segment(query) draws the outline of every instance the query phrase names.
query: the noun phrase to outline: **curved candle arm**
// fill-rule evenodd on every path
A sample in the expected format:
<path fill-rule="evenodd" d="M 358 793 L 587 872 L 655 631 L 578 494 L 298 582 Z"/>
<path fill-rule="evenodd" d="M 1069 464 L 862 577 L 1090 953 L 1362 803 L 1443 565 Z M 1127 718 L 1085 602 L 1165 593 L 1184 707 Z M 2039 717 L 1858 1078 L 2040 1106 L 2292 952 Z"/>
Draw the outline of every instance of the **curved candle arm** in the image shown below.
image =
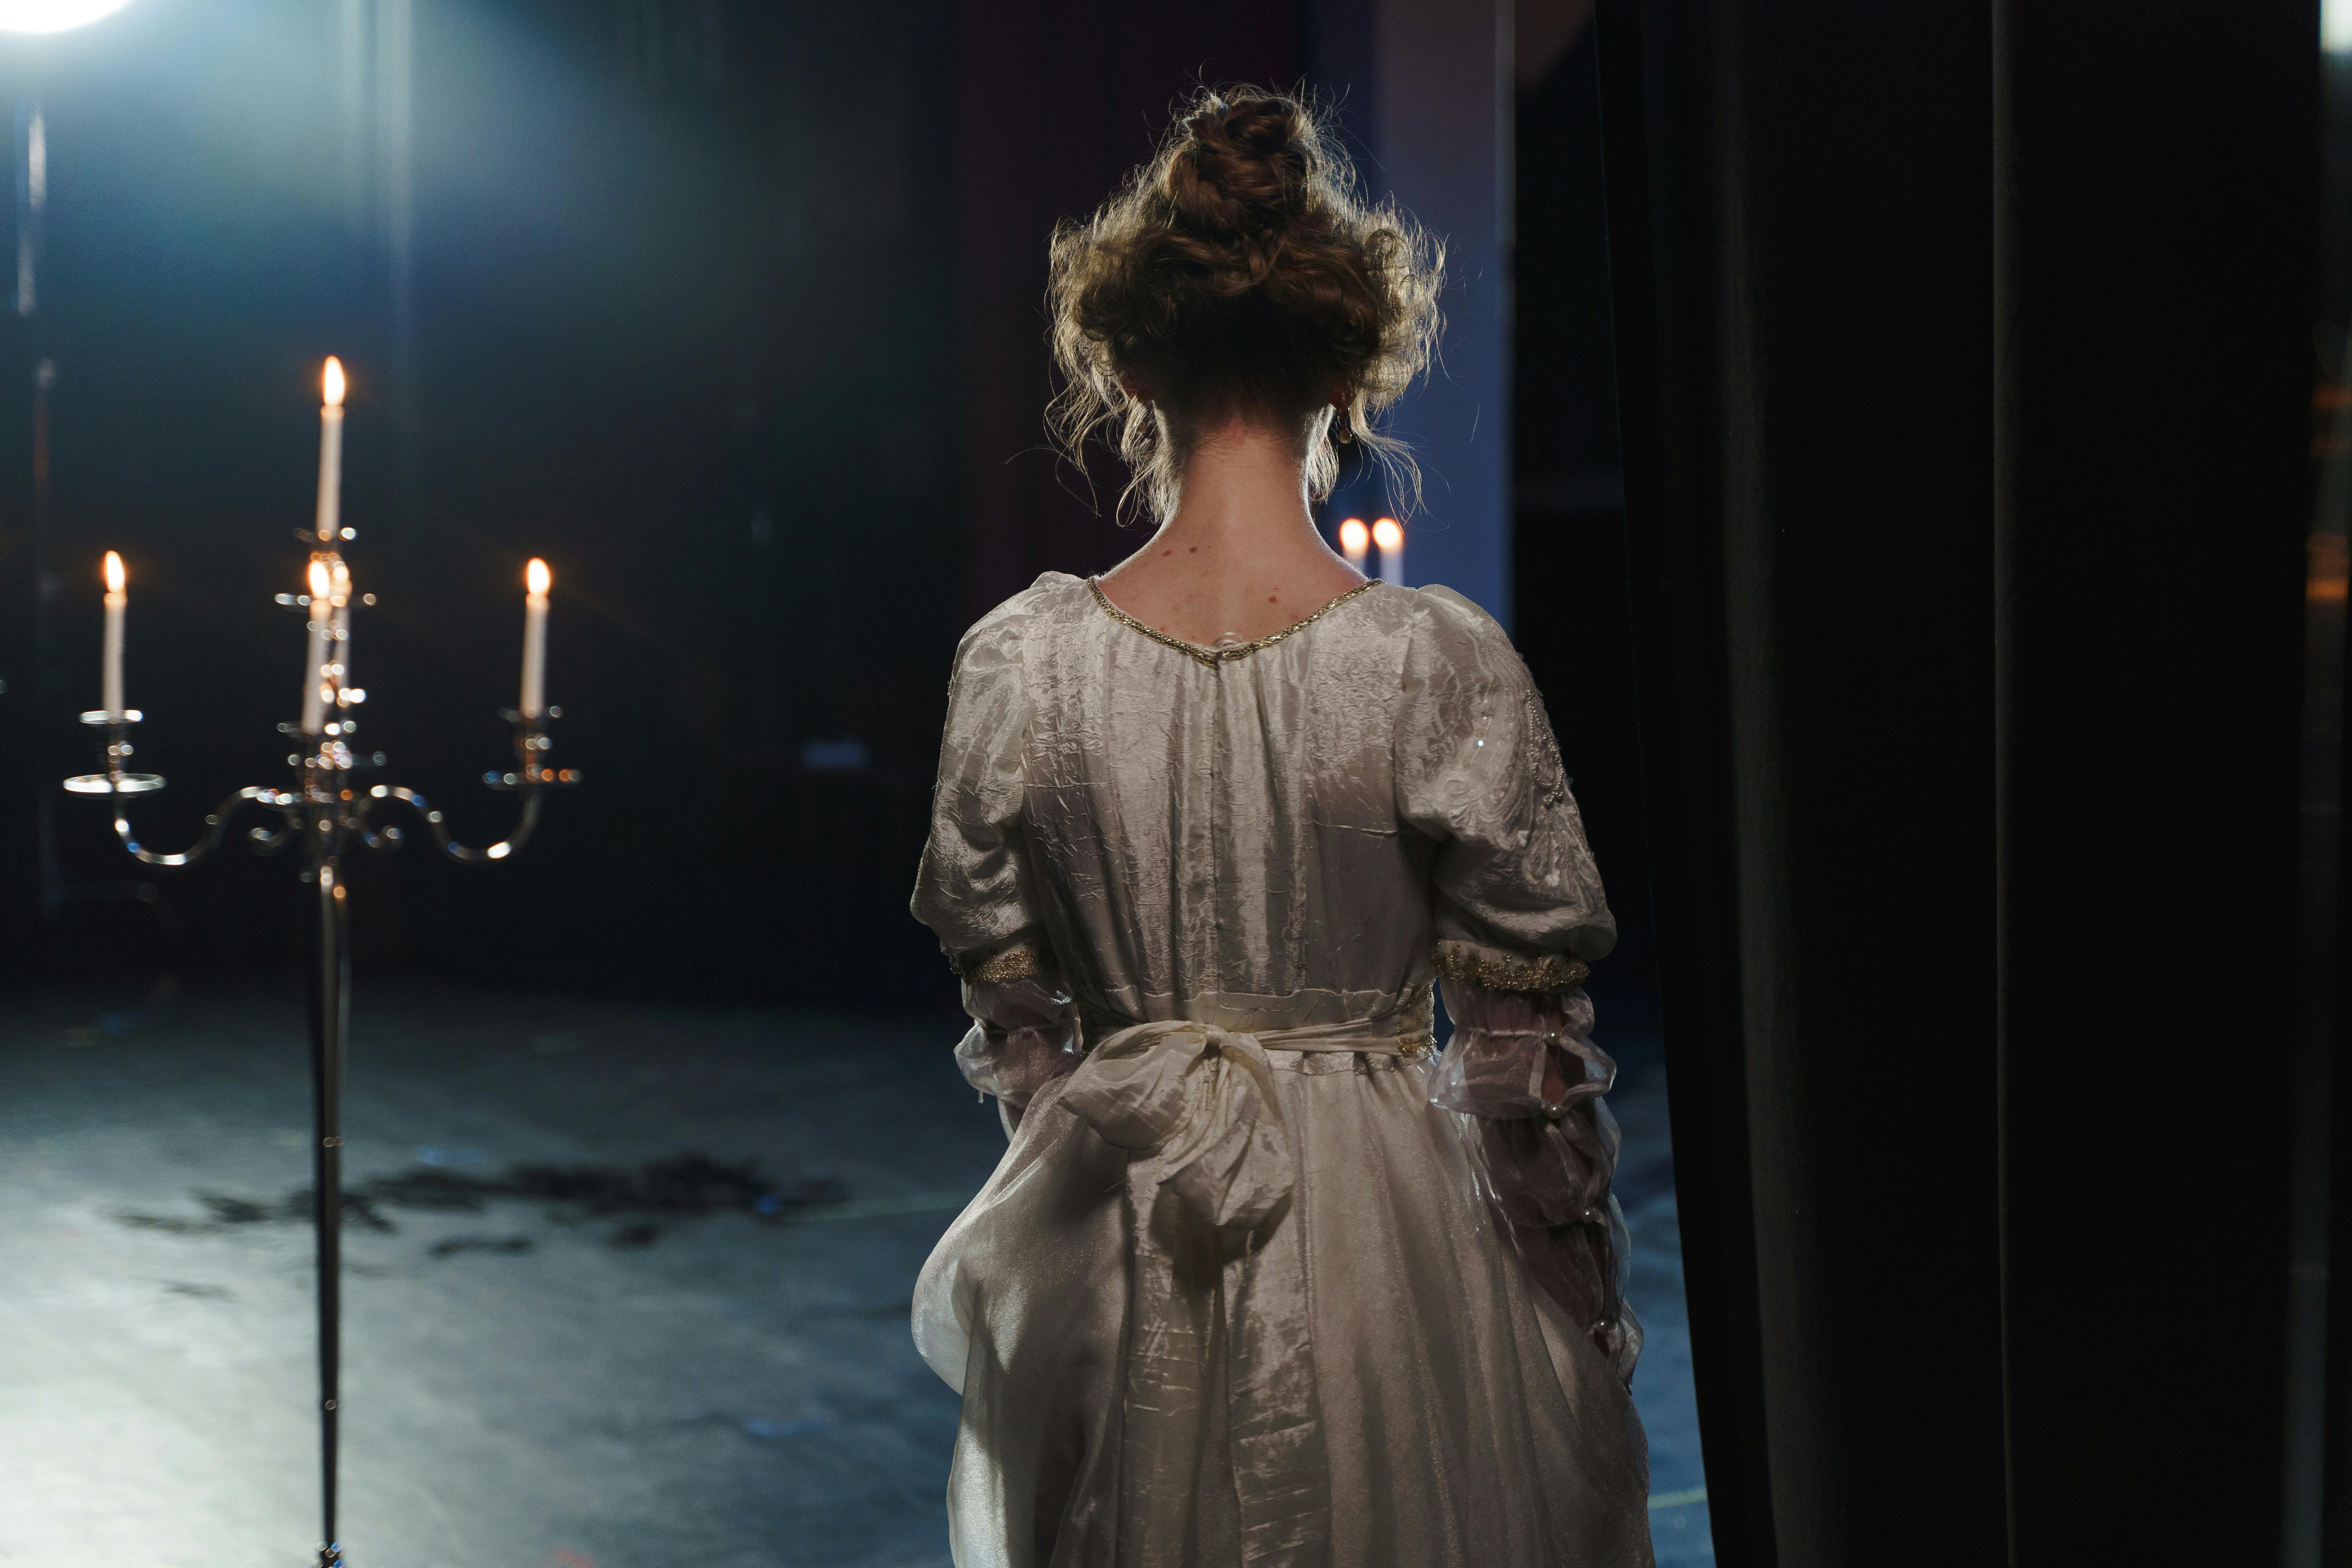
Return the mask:
<path fill-rule="evenodd" d="M 257 852 L 269 853 L 282 847 L 297 836 L 293 824 L 299 798 L 287 792 L 261 786 L 248 786 L 231 795 L 206 819 L 206 831 L 186 850 L 176 854 L 158 853 L 144 847 L 133 836 L 121 795 L 116 796 L 114 826 L 126 849 L 144 864 L 172 868 L 190 866 L 218 847 L 226 835 L 232 816 L 248 802 L 278 811 L 289 819 L 287 826 L 276 829 L 257 826 L 248 832 L 249 840 Z"/>
<path fill-rule="evenodd" d="M 399 848 L 404 841 L 400 828 L 390 826 L 378 830 L 369 823 L 369 812 L 378 801 L 392 800 L 409 806 L 423 820 L 441 850 L 460 863 L 476 864 L 502 860 L 521 848 L 534 831 L 541 812 L 541 795 L 538 788 L 525 788 L 519 822 L 507 838 L 480 849 L 456 843 L 446 829 L 440 810 L 432 807 L 422 794 L 402 786 L 375 786 L 354 812 L 354 825 L 367 848 L 383 853 Z"/>
<path fill-rule="evenodd" d="M 523 847 L 538 826 L 543 792 L 578 784 L 579 770 L 547 766 L 548 739 L 541 720 L 506 712 L 515 728 L 516 770 L 482 775 L 488 788 L 523 796 L 517 825 L 506 838 L 480 849 L 454 842 L 438 811 L 418 791 L 379 784 L 361 794 L 348 784 L 354 759 L 345 740 L 315 737 L 316 753 L 289 757 L 305 782 L 297 791 L 250 785 L 229 795 L 206 819 L 206 829 L 188 849 L 174 854 L 152 851 L 138 841 L 128 820 L 126 797 L 160 790 L 165 781 L 158 774 L 127 772 L 122 763 L 133 753 L 127 730 L 143 717 L 135 711 L 98 710 L 82 715 L 84 723 L 107 729 L 106 771 L 67 778 L 63 786 L 71 793 L 112 796 L 114 827 L 125 849 L 142 864 L 175 869 L 195 864 L 221 845 L 236 813 L 250 803 L 278 812 L 284 820 L 278 827 L 252 827 L 246 837 L 256 852 L 268 854 L 302 840 L 315 855 L 331 857 L 341 852 L 345 837 L 355 837 L 371 850 L 389 853 L 404 842 L 400 827 L 374 827 L 369 815 L 377 802 L 391 800 L 414 809 L 448 858 L 463 864 L 499 863 Z"/>

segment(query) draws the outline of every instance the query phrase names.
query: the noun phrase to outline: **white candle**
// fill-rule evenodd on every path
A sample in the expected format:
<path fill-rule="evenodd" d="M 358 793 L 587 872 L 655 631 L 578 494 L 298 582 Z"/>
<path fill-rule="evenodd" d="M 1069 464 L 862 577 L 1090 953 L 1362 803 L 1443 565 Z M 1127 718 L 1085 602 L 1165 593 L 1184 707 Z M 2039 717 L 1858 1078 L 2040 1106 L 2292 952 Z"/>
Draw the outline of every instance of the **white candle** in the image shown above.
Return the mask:
<path fill-rule="evenodd" d="M 1365 572 L 1370 539 L 1369 530 L 1360 519 L 1351 517 L 1342 522 L 1337 531 L 1341 552 L 1350 567 L 1360 574 Z"/>
<path fill-rule="evenodd" d="M 1404 568 L 1404 531 L 1395 519 L 1384 517 L 1376 521 L 1372 529 L 1372 536 L 1381 552 L 1381 577 L 1383 582 L 1401 586 L 1405 585 Z"/>
<path fill-rule="evenodd" d="M 331 544 L 340 537 L 340 487 L 345 375 L 338 359 L 331 356 L 325 361 L 322 381 L 321 424 L 316 517 L 317 538 L 321 544 Z"/>
<path fill-rule="evenodd" d="M 521 678 L 520 712 L 527 721 L 537 721 L 544 711 L 544 681 L 548 596 L 552 576 L 543 560 L 533 558 L 527 568 L 526 620 Z"/>
<path fill-rule="evenodd" d="M 123 655 L 125 610 L 127 604 L 124 566 L 118 552 L 110 550 L 104 557 L 104 580 L 107 591 L 104 596 L 105 626 L 102 662 L 102 706 L 107 713 L 119 718 L 125 710 L 123 689 Z"/>
<path fill-rule="evenodd" d="M 326 697 L 326 675 L 331 614 L 330 600 L 331 579 L 326 559 L 314 555 L 309 569 L 310 604 L 301 727 L 304 733 L 314 736 L 323 734 Z"/>
<path fill-rule="evenodd" d="M 339 708 L 345 702 L 341 693 L 352 686 L 352 658 L 351 616 L 354 596 L 347 566 L 339 557 L 332 562 L 330 595 L 333 607 L 328 661 L 329 677 L 322 683 L 322 701 Z"/>

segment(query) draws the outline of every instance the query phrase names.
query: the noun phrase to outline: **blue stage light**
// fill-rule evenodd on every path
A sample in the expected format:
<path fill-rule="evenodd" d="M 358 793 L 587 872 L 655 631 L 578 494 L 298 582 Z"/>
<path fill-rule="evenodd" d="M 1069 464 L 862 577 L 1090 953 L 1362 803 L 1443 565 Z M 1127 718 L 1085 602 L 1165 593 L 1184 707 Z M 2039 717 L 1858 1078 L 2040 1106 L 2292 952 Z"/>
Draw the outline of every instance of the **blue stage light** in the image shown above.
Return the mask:
<path fill-rule="evenodd" d="M 122 8 L 130 0 L 0 0 L 0 31 L 33 34 L 60 33 L 100 19 Z"/>

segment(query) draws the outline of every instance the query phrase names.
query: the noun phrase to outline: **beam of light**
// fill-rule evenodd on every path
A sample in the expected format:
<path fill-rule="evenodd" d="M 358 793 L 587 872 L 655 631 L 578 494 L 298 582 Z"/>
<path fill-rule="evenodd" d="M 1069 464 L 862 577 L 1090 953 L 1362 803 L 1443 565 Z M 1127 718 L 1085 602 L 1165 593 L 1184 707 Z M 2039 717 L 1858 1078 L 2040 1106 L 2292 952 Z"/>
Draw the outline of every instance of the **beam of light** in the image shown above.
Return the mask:
<path fill-rule="evenodd" d="M 32 34 L 47 34 L 66 31 L 98 20 L 122 8 L 130 0 L 0 0 L 0 31 Z"/>

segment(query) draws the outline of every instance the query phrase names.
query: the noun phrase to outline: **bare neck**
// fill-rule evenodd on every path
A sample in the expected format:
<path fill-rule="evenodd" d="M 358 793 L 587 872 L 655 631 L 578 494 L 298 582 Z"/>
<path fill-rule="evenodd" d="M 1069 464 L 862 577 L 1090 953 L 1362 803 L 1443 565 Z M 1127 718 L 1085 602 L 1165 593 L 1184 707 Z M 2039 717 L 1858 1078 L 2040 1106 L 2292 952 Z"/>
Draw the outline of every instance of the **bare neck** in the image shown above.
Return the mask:
<path fill-rule="evenodd" d="M 1102 579 L 1105 590 L 1124 612 L 1171 636 L 1207 646 L 1227 636 L 1247 640 L 1285 628 L 1362 581 L 1326 543 L 1313 522 L 1301 454 L 1281 430 L 1236 421 L 1204 435 L 1185 466 L 1178 507 L 1145 546 Z"/>
<path fill-rule="evenodd" d="M 1185 465 L 1177 509 L 1160 531 L 1155 542 L 1240 544 L 1252 551 L 1265 551 L 1281 535 L 1319 545 L 1309 505 L 1303 458 L 1279 431 L 1235 421 L 1203 437 Z"/>

